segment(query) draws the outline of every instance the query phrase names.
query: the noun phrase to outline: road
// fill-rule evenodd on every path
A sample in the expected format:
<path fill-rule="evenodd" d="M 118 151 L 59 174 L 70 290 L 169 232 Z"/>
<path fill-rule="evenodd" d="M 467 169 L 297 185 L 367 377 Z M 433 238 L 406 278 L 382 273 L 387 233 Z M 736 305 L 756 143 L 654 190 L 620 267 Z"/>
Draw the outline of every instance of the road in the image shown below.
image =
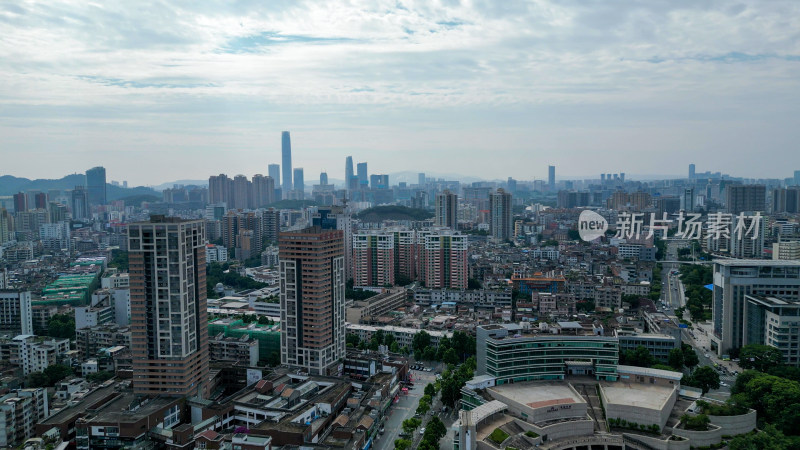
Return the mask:
<path fill-rule="evenodd" d="M 374 443 L 375 450 L 390 450 L 394 448 L 394 441 L 399 438 L 399 434 L 402 433 L 402 422 L 405 420 L 414 416 L 419 400 L 424 394 L 424 387 L 429 383 L 435 381 L 435 374 L 432 372 L 426 372 L 413 370 L 411 372 L 414 385 L 413 389 L 410 389 L 408 395 L 400 394 L 399 402 L 392 406 L 384 425 L 384 434 L 379 436 Z M 418 429 L 413 436 L 416 442 L 419 437 Z"/>
<path fill-rule="evenodd" d="M 712 331 L 712 325 L 704 323 L 693 323 L 693 329 L 684 329 L 682 333 L 682 341 L 693 346 L 699 358 L 699 366 L 724 367 L 725 371 L 719 371 L 721 383 L 725 383 L 727 386 L 721 385 L 720 389 L 709 391 L 710 395 L 723 399 L 730 396 L 730 387 L 735 381 L 734 371 L 740 374 L 741 370 L 735 362 L 721 360 L 710 350 L 710 340 L 709 335 Z M 680 264 L 674 263 L 662 263 L 662 300 L 670 307 L 665 311 L 674 321 L 679 321 L 674 312 L 676 308 L 685 306 L 686 302 L 683 285 L 678 276 L 670 273 L 674 270 L 678 270 Z M 677 248 L 685 247 L 685 243 L 681 241 L 667 241 L 665 260 L 677 260 Z M 684 312 L 684 319 L 688 319 L 688 312 Z"/>

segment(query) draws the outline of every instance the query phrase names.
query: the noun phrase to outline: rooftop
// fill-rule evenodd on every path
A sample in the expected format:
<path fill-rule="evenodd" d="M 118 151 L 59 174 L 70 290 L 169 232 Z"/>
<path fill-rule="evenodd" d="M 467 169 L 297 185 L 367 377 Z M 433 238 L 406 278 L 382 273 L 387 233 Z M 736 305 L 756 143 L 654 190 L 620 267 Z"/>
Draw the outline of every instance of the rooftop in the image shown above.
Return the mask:
<path fill-rule="evenodd" d="M 560 404 L 569 404 L 586 403 L 574 390 L 569 384 L 560 381 L 558 382 L 542 382 L 511 384 L 506 384 L 489 388 L 486 390 L 498 393 L 519 403 L 524 404 L 532 408 L 538 408 Z"/>
<path fill-rule="evenodd" d="M 753 259 L 716 259 L 712 261 L 715 264 L 719 264 L 723 266 L 732 266 L 736 267 L 743 266 L 777 266 L 800 267 L 800 261 L 794 260 L 775 260 Z"/>
<path fill-rule="evenodd" d="M 651 409 L 661 409 L 672 393 L 673 388 L 641 383 L 629 383 L 622 381 L 615 382 L 599 382 L 607 398 L 608 403 L 613 404 L 626 405 Z"/>

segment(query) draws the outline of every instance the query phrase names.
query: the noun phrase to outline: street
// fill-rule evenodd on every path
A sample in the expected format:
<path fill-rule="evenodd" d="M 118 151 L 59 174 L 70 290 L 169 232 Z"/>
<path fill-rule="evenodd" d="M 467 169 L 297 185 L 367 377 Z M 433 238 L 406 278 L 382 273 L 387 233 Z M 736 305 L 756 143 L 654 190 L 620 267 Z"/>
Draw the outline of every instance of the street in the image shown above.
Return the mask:
<path fill-rule="evenodd" d="M 435 381 L 435 373 L 413 370 L 411 372 L 414 385 L 407 395 L 400 394 L 399 402 L 393 405 L 390 409 L 388 416 L 384 425 L 385 432 L 374 441 L 374 448 L 377 450 L 390 450 L 394 448 L 394 441 L 400 437 L 399 434 L 403 432 L 402 427 L 402 422 L 414 416 L 419 400 L 424 394 L 424 389 L 427 384 Z M 419 440 L 419 428 L 412 437 L 415 443 Z"/>

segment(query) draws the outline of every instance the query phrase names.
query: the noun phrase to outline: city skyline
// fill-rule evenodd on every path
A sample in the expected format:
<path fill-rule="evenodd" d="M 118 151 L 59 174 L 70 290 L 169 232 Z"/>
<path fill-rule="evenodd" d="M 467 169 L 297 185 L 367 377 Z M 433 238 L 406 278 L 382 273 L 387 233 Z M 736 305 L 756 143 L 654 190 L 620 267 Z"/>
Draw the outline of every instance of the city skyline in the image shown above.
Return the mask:
<path fill-rule="evenodd" d="M 797 17 L 799 5 L 786 1 L 733 6 L 725 2 L 643 5 L 634 8 L 594 5 L 480 3 L 450 6 L 395 2 L 354 5 L 315 2 L 263 7 L 158 6 L 151 17 L 128 5 L 99 7 L 70 2 L 3 5 L 0 14 L 10 27 L 0 45 L 0 96 L 5 112 L 0 120 L 4 154 L 24 154 L 27 158 L 7 158 L 3 173 L 50 178 L 100 165 L 119 178 L 144 186 L 166 180 L 203 178 L 212 172 L 267 173 L 267 164 L 279 162 L 278 132 L 291 129 L 295 135 L 294 164 L 312 174 L 339 168 L 347 154 L 376 168 L 406 170 L 434 166 L 489 179 L 547 179 L 546 164 L 556 165 L 565 177 L 623 170 L 630 174 L 683 174 L 689 162 L 738 176 L 769 177 L 771 168 L 751 165 L 755 152 L 766 152 L 791 166 L 799 166 L 794 144 L 798 137 L 798 41 L 790 17 Z M 167 155 L 183 164 L 153 164 Z M 37 174 L 32 174 L 28 158 L 37 160 Z M 611 158 L 598 166 L 599 155 Z M 483 163 L 476 174 L 475 158 Z"/>

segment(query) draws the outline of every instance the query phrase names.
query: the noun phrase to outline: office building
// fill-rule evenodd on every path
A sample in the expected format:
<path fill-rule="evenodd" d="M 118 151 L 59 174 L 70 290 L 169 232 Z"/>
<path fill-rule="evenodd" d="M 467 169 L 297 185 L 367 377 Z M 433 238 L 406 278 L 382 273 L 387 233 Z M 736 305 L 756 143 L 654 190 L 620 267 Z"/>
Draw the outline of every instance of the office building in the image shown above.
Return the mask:
<path fill-rule="evenodd" d="M 350 189 L 350 185 L 351 181 L 354 177 L 354 169 L 352 156 L 348 156 L 346 159 L 345 174 L 345 189 L 349 191 Z"/>
<path fill-rule="evenodd" d="M 560 322 L 563 328 L 569 328 L 574 335 L 557 334 L 520 335 L 517 326 L 493 324 L 477 326 L 476 331 L 477 364 L 476 375 L 487 375 L 496 378 L 496 385 L 533 380 L 562 380 L 568 375 L 592 375 L 597 380 L 614 381 L 618 379 L 619 344 L 617 339 L 613 337 L 579 334 L 580 325 L 573 322 Z"/>
<path fill-rule="evenodd" d="M 88 192 L 84 186 L 76 186 L 74 190 L 71 193 L 71 200 L 72 216 L 73 220 L 79 220 L 91 218 L 88 196 Z"/>
<path fill-rule="evenodd" d="M 763 296 L 776 296 L 792 298 L 800 298 L 800 261 L 758 260 L 732 259 L 728 260 L 715 260 L 713 264 L 714 268 L 712 302 L 712 313 L 713 333 L 710 337 L 712 348 L 720 355 L 726 354 L 733 348 L 738 348 L 744 345 L 745 321 L 745 295 Z"/>
<path fill-rule="evenodd" d="M 695 164 L 689 164 L 688 169 L 688 177 L 690 180 L 695 178 L 696 171 L 696 167 Z"/>
<path fill-rule="evenodd" d="M 290 135 L 289 131 L 282 131 L 282 174 L 283 180 L 282 185 L 282 191 L 284 196 L 288 195 L 288 193 L 292 191 L 293 187 L 292 178 L 292 168 L 291 145 Z"/>
<path fill-rule="evenodd" d="M 794 185 L 796 186 L 800 186 L 800 170 L 795 170 L 794 173 Z"/>
<path fill-rule="evenodd" d="M 693 212 L 695 208 L 695 193 L 694 188 L 685 188 L 681 197 L 680 202 L 680 208 L 687 212 Z"/>
<path fill-rule="evenodd" d="M 371 287 L 392 286 L 395 282 L 394 251 L 394 235 L 380 230 L 361 230 L 353 235 L 353 278 L 355 286 Z"/>
<path fill-rule="evenodd" d="M 418 173 L 418 185 L 420 186 L 424 186 L 426 183 L 426 177 L 424 173 Z"/>
<path fill-rule="evenodd" d="M 783 356 L 783 363 L 796 367 L 800 366 L 800 330 L 798 326 L 800 322 L 800 298 L 796 297 L 792 298 L 773 296 L 746 295 L 744 311 L 745 331 L 743 335 L 743 345 L 754 344 L 767 345 L 779 349 Z"/>
<path fill-rule="evenodd" d="M 303 168 L 295 168 L 293 172 L 294 174 L 294 178 L 293 185 L 294 189 L 297 193 L 298 199 L 303 199 L 304 195 L 305 188 L 304 179 L 304 173 Z"/>
<path fill-rule="evenodd" d="M 207 396 L 209 387 L 207 307 L 206 302 L 205 239 L 204 222 L 200 220 L 189 220 L 153 215 L 148 222 L 130 223 L 128 241 L 130 268 L 132 354 L 134 375 L 133 386 L 135 394 L 146 396 L 164 395 L 171 396 Z"/>
<path fill-rule="evenodd" d="M 357 164 L 357 172 L 358 184 L 359 188 L 365 188 L 368 184 L 368 167 L 366 162 Z"/>
<path fill-rule="evenodd" d="M 436 195 L 435 204 L 435 213 L 434 226 L 447 227 L 456 231 L 458 224 L 458 196 L 448 190 L 444 190 L 443 192 Z"/>
<path fill-rule="evenodd" d="M 766 189 L 765 185 L 747 185 L 734 184 L 726 186 L 726 204 L 727 212 L 734 214 L 738 214 L 742 212 L 750 213 L 759 211 L 761 212 L 765 211 L 766 195 Z"/>
<path fill-rule="evenodd" d="M 320 185 L 325 186 L 328 184 L 328 174 L 325 172 L 321 172 L 320 175 Z"/>
<path fill-rule="evenodd" d="M 280 164 L 268 164 L 268 174 L 273 180 L 275 189 L 281 187 L 280 170 Z"/>
<path fill-rule="evenodd" d="M 32 318 L 31 299 L 31 293 L 26 291 L 24 292 L 5 290 L 0 290 L 0 335 L 7 335 L 11 337 L 21 335 L 34 334 Z"/>
<path fill-rule="evenodd" d="M 285 332 L 281 334 L 281 362 L 290 366 L 312 374 L 324 375 L 341 373 L 341 361 L 345 355 L 345 278 L 343 232 L 339 230 L 325 230 L 319 227 L 310 227 L 302 230 L 283 232 L 279 236 L 281 324 Z"/>
<path fill-rule="evenodd" d="M 493 240 L 498 241 L 504 241 L 509 240 L 512 236 L 513 229 L 512 198 L 511 194 L 505 192 L 502 188 L 489 195 L 490 224 L 490 234 Z"/>
<path fill-rule="evenodd" d="M 106 170 L 102 167 L 95 167 L 86 171 L 86 176 L 88 195 L 88 201 L 91 206 L 103 205 L 107 204 L 106 185 Z"/>
<path fill-rule="evenodd" d="M 555 166 L 548 166 L 548 187 L 550 191 L 554 191 L 555 189 Z"/>

